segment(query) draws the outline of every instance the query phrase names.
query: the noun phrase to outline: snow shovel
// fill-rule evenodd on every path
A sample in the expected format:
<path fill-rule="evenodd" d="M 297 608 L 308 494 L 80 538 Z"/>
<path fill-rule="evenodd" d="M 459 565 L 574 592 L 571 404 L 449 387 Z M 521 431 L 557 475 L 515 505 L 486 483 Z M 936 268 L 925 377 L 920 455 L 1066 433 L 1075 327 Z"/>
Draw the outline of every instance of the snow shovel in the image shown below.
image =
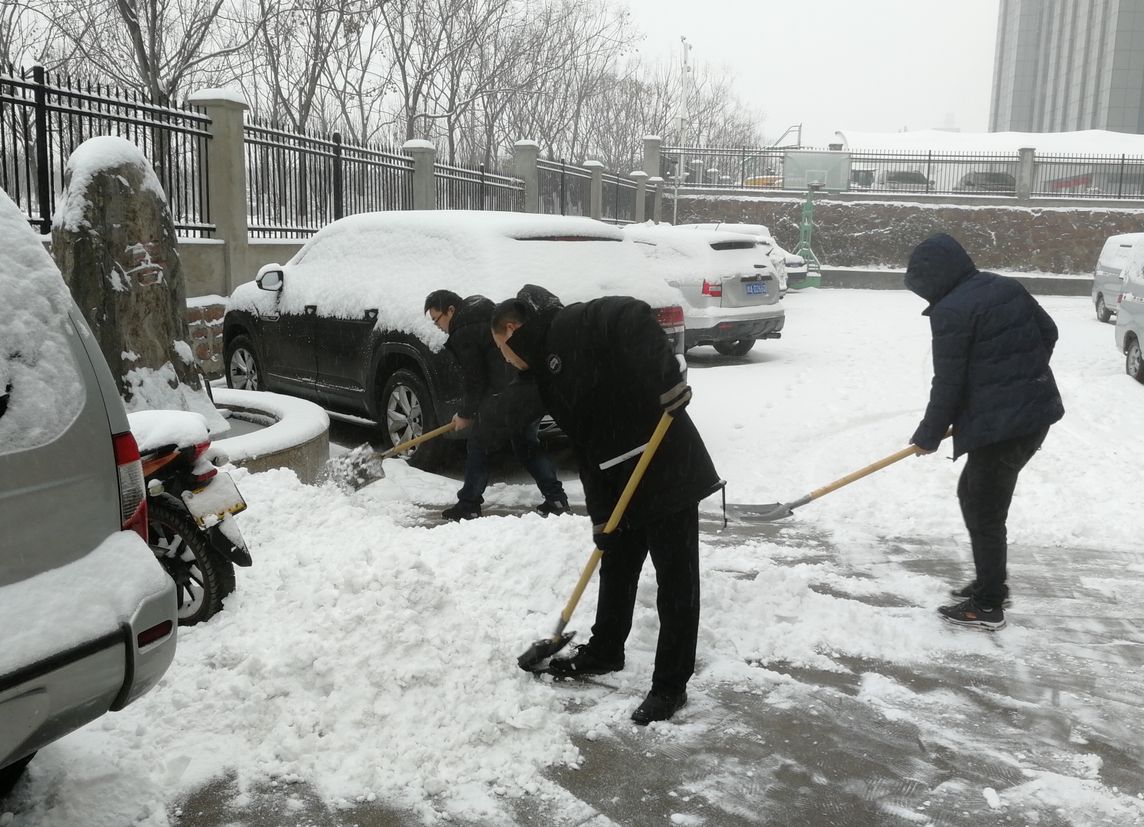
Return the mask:
<path fill-rule="evenodd" d="M 563 649 L 574 637 L 575 631 L 565 633 L 564 630 L 603 553 L 600 549 L 596 547 L 588 561 L 551 637 L 537 641 L 518 657 L 518 664 L 522 670 L 532 672 L 543 661 Z M 628 481 L 602 533 L 612 533 L 620 521 L 646 469 L 672 421 L 671 414 L 664 413 Z"/>
<path fill-rule="evenodd" d="M 754 505 L 729 505 L 728 508 L 741 518 L 756 521 L 773 521 L 792 516 L 793 509 L 800 507 L 833 491 L 910 456 L 916 455 L 919 449 L 915 444 L 910 446 L 812 492 L 797 500 L 787 503 L 777 503 Z M 952 427 L 942 438 L 952 435 Z"/>
<path fill-rule="evenodd" d="M 456 425 L 452 422 L 382 452 L 376 451 L 369 443 L 365 443 L 341 455 L 328 460 L 324 469 L 326 478 L 336 483 L 339 487 L 352 491 L 356 491 L 385 477 L 382 460 L 395 456 L 428 440 L 454 430 Z"/>

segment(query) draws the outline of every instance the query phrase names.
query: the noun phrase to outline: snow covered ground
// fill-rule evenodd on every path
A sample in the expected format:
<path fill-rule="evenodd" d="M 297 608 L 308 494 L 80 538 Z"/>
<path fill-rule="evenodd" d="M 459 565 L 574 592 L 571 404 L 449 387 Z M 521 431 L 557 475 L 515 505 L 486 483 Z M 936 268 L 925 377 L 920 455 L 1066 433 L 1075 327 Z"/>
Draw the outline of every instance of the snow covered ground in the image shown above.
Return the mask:
<path fill-rule="evenodd" d="M 13 798 L 0 806 L 0 827 L 238 824 L 633 824 L 1050 825 L 1144 825 L 1140 701 L 1144 694 L 1144 568 L 1138 533 L 1144 486 L 1144 388 L 1125 375 L 1110 325 L 1097 323 L 1087 297 L 1043 297 L 1062 332 L 1053 364 L 1068 412 L 1021 478 L 1010 519 L 1015 597 L 1009 628 L 995 635 L 948 628 L 932 611 L 970 574 L 949 449 L 907 460 L 802 507 L 783 525 L 720 527 L 718 499 L 703 503 L 704 612 L 691 702 L 673 721 L 636 730 L 627 717 L 649 687 L 656 632 L 652 570 L 646 570 L 624 672 L 588 687 L 554 684 L 519 671 L 515 657 L 551 629 L 591 550 L 589 519 L 579 515 L 544 520 L 525 511 L 539 499 L 532 485 L 498 481 L 486 494 L 494 512 L 519 514 L 441 526 L 425 516 L 453 502 L 458 482 L 387 461 L 388 478 L 358 493 L 301 485 L 291 472 L 234 473 L 250 508 L 238 518 L 255 558 L 221 616 L 181 633 L 176 660 L 160 686 L 139 702 L 41 751 Z M 689 354 L 694 416 L 735 503 L 788 502 L 904 447 L 926 403 L 930 373 L 929 332 L 921 300 L 903 291 L 809 290 L 788 295 L 784 338 L 759 344 L 744 360 L 728 361 L 705 347 Z M 854 759 L 891 767 L 902 786 L 879 793 L 862 767 L 838 782 L 839 742 L 894 745 L 876 762 L 863 745 Z M 846 798 L 875 802 L 865 815 L 808 817 Z M 247 820 L 257 798 L 277 788 L 280 817 Z M 205 790 L 226 789 L 216 820 L 197 820 Z M 592 584 L 570 624 L 586 635 L 596 602 Z M 566 488 L 582 513 L 582 489 L 570 478 Z M 921 749 L 905 768 L 894 757 Z"/>

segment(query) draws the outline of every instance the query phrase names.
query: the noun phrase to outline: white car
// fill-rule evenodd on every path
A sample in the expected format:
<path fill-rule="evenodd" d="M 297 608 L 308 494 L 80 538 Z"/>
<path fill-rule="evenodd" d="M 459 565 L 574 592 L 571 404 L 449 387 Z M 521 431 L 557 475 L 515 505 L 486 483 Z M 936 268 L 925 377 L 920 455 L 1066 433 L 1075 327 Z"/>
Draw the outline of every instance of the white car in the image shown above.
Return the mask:
<path fill-rule="evenodd" d="M 696 229 L 724 231 L 754 235 L 767 249 L 768 253 L 780 276 L 781 284 L 781 295 L 785 297 L 789 285 L 799 285 L 805 283 L 808 272 L 808 265 L 803 257 L 787 251 L 779 245 L 766 225 L 743 223 L 698 223 L 678 226 Z"/>
<path fill-rule="evenodd" d="M 1144 302 L 1144 236 L 1134 242 L 1124 262 L 1123 279 L 1118 298 L 1115 332 L 1116 347 L 1125 355 L 1125 372 L 1140 382 L 1144 383 Z"/>
<path fill-rule="evenodd" d="M 626 226 L 623 233 L 642 249 L 665 281 L 682 293 L 686 348 L 711 344 L 721 355 L 744 356 L 758 339 L 779 338 L 785 321 L 785 312 L 781 303 L 780 278 L 766 247 L 753 235 L 642 223 Z"/>
<path fill-rule="evenodd" d="M 1122 290 L 1124 267 L 1135 244 L 1144 237 L 1144 233 L 1130 233 L 1108 236 L 1103 246 L 1094 270 L 1094 280 L 1091 294 L 1097 318 L 1102 322 L 1109 322 L 1118 310 L 1118 300 Z"/>

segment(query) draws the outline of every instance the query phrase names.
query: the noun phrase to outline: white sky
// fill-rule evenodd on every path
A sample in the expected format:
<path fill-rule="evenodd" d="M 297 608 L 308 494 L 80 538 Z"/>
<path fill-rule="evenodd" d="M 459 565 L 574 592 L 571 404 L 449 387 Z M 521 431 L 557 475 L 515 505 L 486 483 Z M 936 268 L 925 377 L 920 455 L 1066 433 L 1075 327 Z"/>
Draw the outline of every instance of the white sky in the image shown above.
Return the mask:
<path fill-rule="evenodd" d="M 648 35 L 641 50 L 649 60 L 660 56 L 679 64 L 682 35 L 692 44 L 692 65 L 727 66 L 739 76 L 736 88 L 741 100 L 766 114 L 765 135 L 775 141 L 790 125 L 803 124 L 803 145 L 825 146 L 837 130 L 892 132 L 954 126 L 974 133 L 987 131 L 999 0 L 763 0 L 705 0 L 699 4 L 684 0 L 626 0 L 637 24 Z"/>

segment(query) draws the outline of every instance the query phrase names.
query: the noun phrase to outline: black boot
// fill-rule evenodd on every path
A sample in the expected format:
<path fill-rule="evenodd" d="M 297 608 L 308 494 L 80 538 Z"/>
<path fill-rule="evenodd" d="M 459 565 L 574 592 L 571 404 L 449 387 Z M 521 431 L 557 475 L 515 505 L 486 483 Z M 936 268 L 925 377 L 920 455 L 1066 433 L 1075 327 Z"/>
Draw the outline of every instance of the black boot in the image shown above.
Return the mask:
<path fill-rule="evenodd" d="M 555 676 L 572 678 L 584 676 L 600 675 L 624 669 L 624 661 L 622 657 L 617 660 L 604 660 L 593 654 L 586 644 L 577 647 L 575 652 L 571 657 L 551 660 L 547 671 Z"/>
<path fill-rule="evenodd" d="M 641 704 L 631 715 L 631 719 L 639 725 L 646 725 L 650 722 L 668 720 L 681 708 L 687 703 L 687 696 L 685 691 L 675 693 L 652 690 Z"/>
<path fill-rule="evenodd" d="M 547 499 L 535 509 L 539 514 L 544 517 L 569 513 L 570 509 L 569 503 L 566 497 Z"/>
<path fill-rule="evenodd" d="M 481 509 L 479 505 L 470 505 L 463 503 L 459 503 L 454 506 L 442 512 L 442 517 L 447 520 L 459 522 L 463 520 L 469 520 L 481 517 Z"/>

